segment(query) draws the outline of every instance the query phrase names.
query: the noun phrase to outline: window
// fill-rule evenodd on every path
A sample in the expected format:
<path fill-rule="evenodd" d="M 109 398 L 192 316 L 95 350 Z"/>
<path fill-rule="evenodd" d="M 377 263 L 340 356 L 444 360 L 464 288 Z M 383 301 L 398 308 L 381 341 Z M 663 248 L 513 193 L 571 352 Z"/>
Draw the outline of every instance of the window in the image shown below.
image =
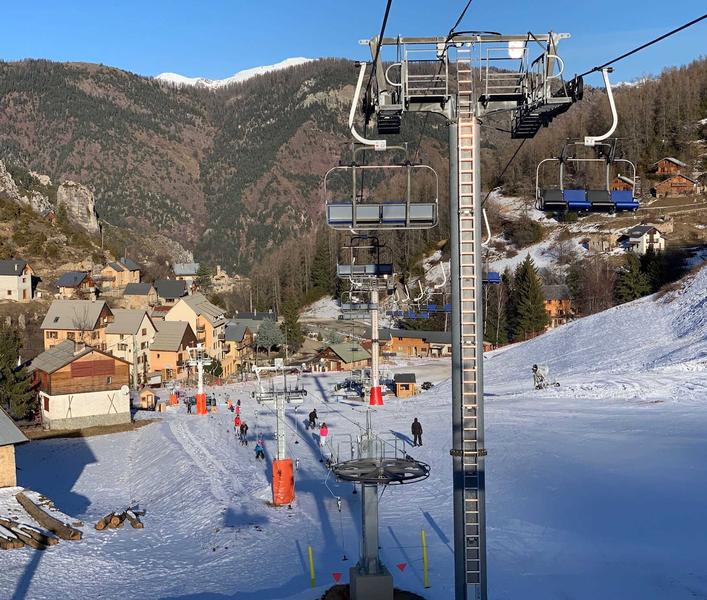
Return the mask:
<path fill-rule="evenodd" d="M 11 296 L 12 292 L 11 290 L 7 290 L 7 295 L 10 296 Z"/>
<path fill-rule="evenodd" d="M 147 334 L 147 330 L 148 329 L 144 328 L 141 330 L 141 334 L 144 336 L 148 335 Z"/>
<path fill-rule="evenodd" d="M 148 343 L 146 342 L 142 342 L 141 345 L 141 349 L 147 349 L 148 345 Z"/>
<path fill-rule="evenodd" d="M 46 337 L 49 339 L 57 339 L 58 337 L 58 332 L 56 331 L 47 331 L 46 333 Z"/>
<path fill-rule="evenodd" d="M 108 376 L 107 379 L 107 384 L 112 384 L 112 376 Z"/>
<path fill-rule="evenodd" d="M 159 360 L 160 356 L 160 353 L 157 353 L 157 357 Z"/>
<path fill-rule="evenodd" d="M 122 334 L 121 333 L 119 337 L 120 341 L 123 341 L 125 336 Z"/>
<path fill-rule="evenodd" d="M 49 412 L 49 398 L 45 396 L 44 398 L 43 396 L 43 408 L 45 412 Z"/>
<path fill-rule="evenodd" d="M 67 339 L 74 340 L 75 338 L 75 332 L 67 332 Z"/>

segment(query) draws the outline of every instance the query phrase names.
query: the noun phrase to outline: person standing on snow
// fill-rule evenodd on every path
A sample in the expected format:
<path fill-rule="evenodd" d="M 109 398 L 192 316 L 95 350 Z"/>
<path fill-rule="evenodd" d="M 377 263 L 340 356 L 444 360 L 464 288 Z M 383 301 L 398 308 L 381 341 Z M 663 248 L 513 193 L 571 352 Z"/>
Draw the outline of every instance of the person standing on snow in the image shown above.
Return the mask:
<path fill-rule="evenodd" d="M 236 432 L 237 433 L 239 432 L 241 423 L 241 419 L 239 415 L 236 415 L 235 419 L 234 420 L 234 429 Z"/>
<path fill-rule="evenodd" d="M 413 446 L 422 446 L 422 436 L 423 430 L 421 424 L 416 417 L 415 417 L 411 427 L 411 431 L 413 436 Z"/>
<path fill-rule="evenodd" d="M 318 417 L 317 413 L 315 408 L 309 413 L 308 417 L 309 419 L 308 428 L 314 429 L 316 426 L 316 422 L 318 418 Z"/>
<path fill-rule="evenodd" d="M 320 445 L 322 448 L 325 447 L 326 441 L 329 431 L 326 423 L 324 421 L 321 426 L 319 431 Z"/>
<path fill-rule="evenodd" d="M 236 415 L 240 415 L 241 408 L 240 405 L 237 405 L 235 409 Z"/>
<path fill-rule="evenodd" d="M 243 445 L 247 446 L 248 445 L 247 438 L 248 424 L 244 421 L 240 426 L 240 437 L 241 445 Z"/>
<path fill-rule="evenodd" d="M 233 401 L 229 398 L 227 402 L 228 406 L 228 410 L 232 412 L 233 412 L 234 408 L 233 405 Z"/>
<path fill-rule="evenodd" d="M 262 439 L 263 438 L 259 438 L 256 443 L 255 450 L 255 456 L 256 460 L 265 460 L 264 447 Z"/>

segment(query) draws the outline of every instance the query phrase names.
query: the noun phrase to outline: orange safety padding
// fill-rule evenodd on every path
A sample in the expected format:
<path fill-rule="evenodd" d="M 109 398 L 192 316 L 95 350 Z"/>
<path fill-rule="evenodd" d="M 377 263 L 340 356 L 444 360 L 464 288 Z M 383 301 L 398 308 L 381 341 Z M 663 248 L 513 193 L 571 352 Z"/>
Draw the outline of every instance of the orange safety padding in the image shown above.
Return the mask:
<path fill-rule="evenodd" d="M 381 386 L 375 386 L 371 388 L 370 393 L 370 397 L 369 406 L 380 406 L 384 405 L 382 394 Z"/>
<path fill-rule="evenodd" d="M 196 394 L 195 398 L 196 400 L 196 415 L 204 415 L 208 414 L 206 402 L 206 393 Z"/>
<path fill-rule="evenodd" d="M 169 401 L 170 405 L 174 405 L 178 404 L 178 398 L 176 394 L 171 394 L 170 397 Z"/>
<path fill-rule="evenodd" d="M 290 504 L 295 498 L 295 488 L 293 464 L 292 459 L 273 460 L 272 471 L 272 482 L 273 504 L 277 506 Z"/>

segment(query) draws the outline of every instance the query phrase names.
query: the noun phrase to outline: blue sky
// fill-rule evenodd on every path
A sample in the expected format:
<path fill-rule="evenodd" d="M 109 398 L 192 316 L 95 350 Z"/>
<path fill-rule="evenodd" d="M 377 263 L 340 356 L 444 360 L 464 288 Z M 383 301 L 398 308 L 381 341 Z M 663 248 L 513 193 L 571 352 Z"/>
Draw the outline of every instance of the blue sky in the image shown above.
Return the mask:
<path fill-rule="evenodd" d="M 245 68 L 273 63 L 292 56 L 320 57 L 329 56 L 364 58 L 367 52 L 356 41 L 375 35 L 380 27 L 385 0 L 191 0 L 121 0 L 34 0 L 3 5 L 3 34 L 0 38 L 0 59 L 15 60 L 29 57 L 65 61 L 98 62 L 150 76 L 169 70 L 186 75 L 223 78 Z M 524 0 L 474 0 L 461 27 L 516 33 L 553 30 L 572 33 L 572 38 L 561 43 L 561 52 L 570 73 L 583 71 L 706 12 L 705 0 L 679 0 L 671 5 L 680 8 L 673 12 L 658 0 Z M 615 80 L 629 80 L 707 55 L 707 20 L 617 65 Z M 447 33 L 464 4 L 462 0 L 394 0 L 387 31 L 389 35 L 434 35 Z"/>

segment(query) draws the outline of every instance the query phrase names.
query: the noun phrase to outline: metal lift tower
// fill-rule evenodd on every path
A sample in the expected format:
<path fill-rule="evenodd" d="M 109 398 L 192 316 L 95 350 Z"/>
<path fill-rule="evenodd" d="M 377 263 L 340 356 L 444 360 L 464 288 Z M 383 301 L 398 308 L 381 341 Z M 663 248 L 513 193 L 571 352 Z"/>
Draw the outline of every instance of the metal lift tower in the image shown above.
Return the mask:
<path fill-rule="evenodd" d="M 361 64 L 353 106 L 357 106 L 367 68 L 374 69 L 373 87 L 361 104 L 367 119 L 375 114 L 378 130 L 377 139 L 367 139 L 356 130 L 353 108 L 348 122 L 354 139 L 377 150 L 386 150 L 386 141 L 379 136 L 399 133 L 401 120 L 407 112 L 425 112 L 441 115 L 448 123 L 451 256 L 452 318 L 453 447 L 450 451 L 453 462 L 455 566 L 455 597 L 459 600 L 487 598 L 486 546 L 482 348 L 483 331 L 482 298 L 482 206 L 480 168 L 480 118 L 504 112 L 509 116 L 511 138 L 529 139 L 582 96 L 581 78 L 563 81 L 564 64 L 557 53 L 558 42 L 570 35 L 560 33 L 509 35 L 481 32 L 466 32 L 447 36 L 373 39 L 360 43 L 369 45 L 375 63 Z M 350 222 L 350 229 L 357 230 L 375 207 L 354 196 L 350 202 L 327 205 L 328 221 Z M 408 198 L 403 210 L 407 228 L 427 218 L 428 205 L 417 205 Z M 377 47 L 395 47 L 398 61 L 386 65 Z M 373 228 L 387 228 L 386 211 L 392 210 L 384 204 L 378 207 L 380 218 Z"/>

